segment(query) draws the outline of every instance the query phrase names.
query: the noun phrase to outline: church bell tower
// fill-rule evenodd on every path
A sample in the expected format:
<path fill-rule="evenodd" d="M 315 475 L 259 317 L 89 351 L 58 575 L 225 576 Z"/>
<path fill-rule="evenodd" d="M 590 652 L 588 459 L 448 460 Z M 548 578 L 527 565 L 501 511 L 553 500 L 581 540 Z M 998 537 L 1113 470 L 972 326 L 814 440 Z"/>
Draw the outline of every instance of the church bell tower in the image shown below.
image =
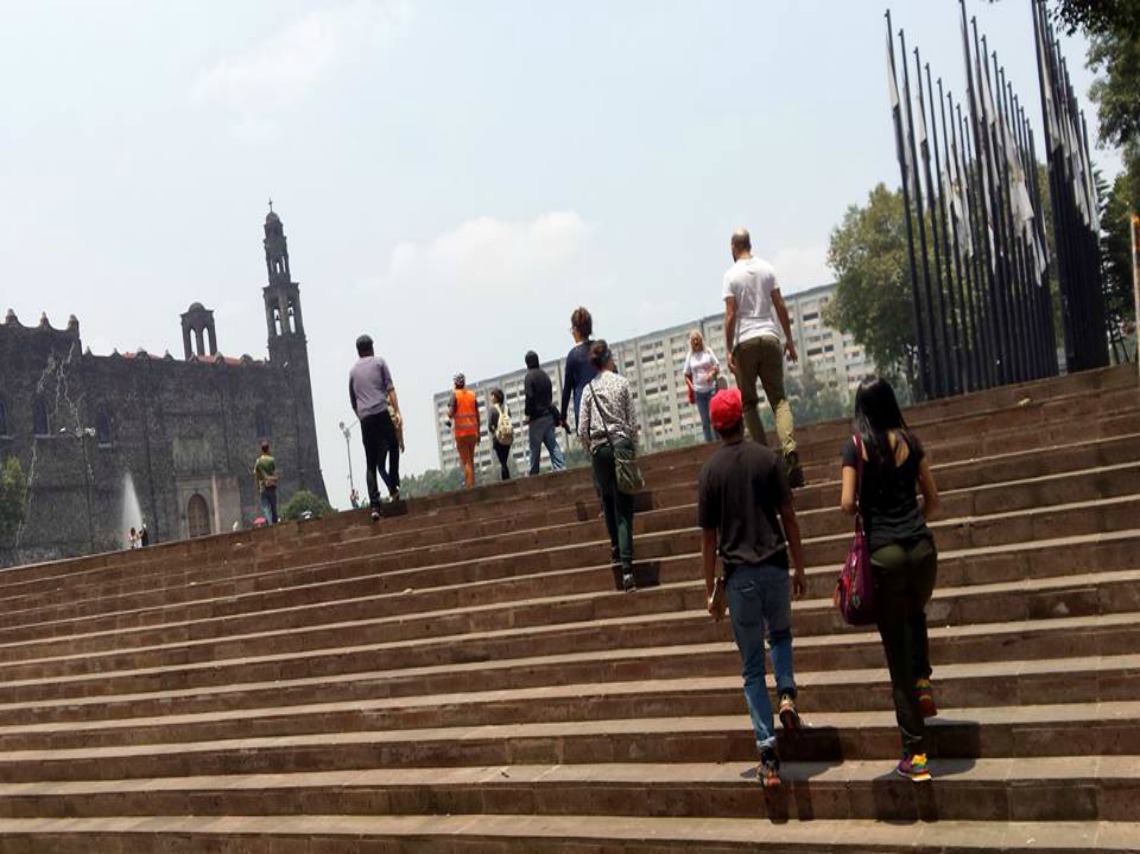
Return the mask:
<path fill-rule="evenodd" d="M 268 284 L 263 290 L 268 336 L 268 346 L 270 362 L 281 366 L 307 364 L 307 348 L 298 285 L 291 278 L 287 241 L 280 218 L 273 210 L 271 202 L 264 226 L 264 245 L 268 279 Z"/>

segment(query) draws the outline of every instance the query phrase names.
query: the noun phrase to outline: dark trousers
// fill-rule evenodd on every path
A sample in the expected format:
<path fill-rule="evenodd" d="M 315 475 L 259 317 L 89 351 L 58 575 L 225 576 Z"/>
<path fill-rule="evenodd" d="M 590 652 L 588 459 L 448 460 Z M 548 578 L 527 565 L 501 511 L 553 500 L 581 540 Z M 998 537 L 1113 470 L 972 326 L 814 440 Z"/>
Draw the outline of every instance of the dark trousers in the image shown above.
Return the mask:
<path fill-rule="evenodd" d="M 631 571 L 633 560 L 633 530 L 634 502 L 632 496 L 622 493 L 617 486 L 615 458 L 613 448 L 609 443 L 603 443 L 595 448 L 592 455 L 592 463 L 596 481 L 601 495 L 607 529 L 612 548 L 617 551 L 623 569 L 627 572 Z M 629 447 L 627 440 L 617 439 L 619 446 Z"/>
<path fill-rule="evenodd" d="M 931 597 L 937 576 L 937 553 L 932 539 L 923 538 L 907 542 L 893 543 L 877 549 L 871 555 L 875 584 L 877 623 L 886 655 L 892 686 L 893 700 L 904 749 L 910 754 L 927 752 L 927 733 L 915 690 L 917 680 L 930 678 L 931 672 L 925 606 Z"/>
<path fill-rule="evenodd" d="M 366 417 L 360 420 L 362 440 L 366 457 L 366 480 L 370 503 L 374 509 L 380 506 L 380 499 L 377 478 L 377 470 L 391 496 L 398 491 L 400 482 L 399 471 L 399 463 L 400 451 L 394 423 L 390 415 L 386 410 Z"/>
<path fill-rule="evenodd" d="M 501 468 L 501 480 L 507 480 L 511 477 L 509 465 L 511 446 L 501 444 L 493 439 L 492 445 Z"/>
<path fill-rule="evenodd" d="M 277 486 L 267 486 L 262 489 L 260 497 L 263 515 L 268 525 L 275 525 L 279 523 Z"/>

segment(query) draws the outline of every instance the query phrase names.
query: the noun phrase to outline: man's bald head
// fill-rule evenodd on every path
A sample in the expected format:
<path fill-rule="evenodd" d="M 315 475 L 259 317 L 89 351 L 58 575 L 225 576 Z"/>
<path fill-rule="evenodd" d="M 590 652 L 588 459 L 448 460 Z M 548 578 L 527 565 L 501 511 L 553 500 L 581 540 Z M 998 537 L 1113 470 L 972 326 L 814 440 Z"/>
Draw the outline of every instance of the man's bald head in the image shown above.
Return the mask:
<path fill-rule="evenodd" d="M 752 248 L 750 235 L 747 229 L 741 228 L 732 233 L 731 244 L 732 256 L 734 261 L 750 254 Z"/>

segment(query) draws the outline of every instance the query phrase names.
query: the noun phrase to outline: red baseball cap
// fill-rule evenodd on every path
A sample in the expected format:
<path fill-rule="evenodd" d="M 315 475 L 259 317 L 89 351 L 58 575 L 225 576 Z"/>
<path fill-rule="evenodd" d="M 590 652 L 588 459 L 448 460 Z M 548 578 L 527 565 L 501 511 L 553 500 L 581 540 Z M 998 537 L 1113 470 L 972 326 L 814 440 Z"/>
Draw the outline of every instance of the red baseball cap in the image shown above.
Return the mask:
<path fill-rule="evenodd" d="M 723 432 L 736 426 L 742 421 L 743 416 L 742 397 L 738 388 L 719 390 L 713 397 L 710 402 L 709 410 L 711 425 L 718 432 Z"/>

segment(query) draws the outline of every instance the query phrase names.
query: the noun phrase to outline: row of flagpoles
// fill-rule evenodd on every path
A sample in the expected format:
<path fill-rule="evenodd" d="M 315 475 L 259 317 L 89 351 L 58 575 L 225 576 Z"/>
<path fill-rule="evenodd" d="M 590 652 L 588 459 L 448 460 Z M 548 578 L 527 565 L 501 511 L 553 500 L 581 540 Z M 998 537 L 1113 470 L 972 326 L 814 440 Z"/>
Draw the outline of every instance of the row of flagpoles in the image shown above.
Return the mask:
<path fill-rule="evenodd" d="M 967 94 L 964 105 L 935 80 L 916 47 L 913 52 L 915 86 L 913 91 L 904 31 L 898 31 L 900 61 L 896 62 L 895 35 L 887 12 L 887 53 L 890 96 L 905 210 L 916 337 L 913 366 L 921 397 L 934 398 L 1054 375 L 1059 371 L 1042 192 L 1034 134 L 1025 109 L 973 20 L 968 24 L 964 0 L 960 0 Z M 1040 80 L 1047 117 L 1046 144 L 1060 279 L 1068 368 L 1077 369 L 1107 362 L 1103 310 L 1098 313 L 1095 299 L 1101 296 L 1098 243 L 1087 236 L 1098 232 L 1096 192 L 1088 159 L 1087 134 L 1076 135 L 1075 101 L 1062 62 L 1057 73 Z M 1055 48 L 1043 51 L 1052 33 L 1037 0 L 1032 0 L 1043 68 L 1060 58 Z M 1098 362 L 1092 346 L 1097 334 L 1093 315 L 1100 318 L 1100 336 L 1105 362 Z M 1063 106 L 1056 80 L 1068 85 Z"/>
<path fill-rule="evenodd" d="M 1068 370 L 1073 371 L 1107 365 L 1109 360 L 1100 247 L 1100 223 L 1099 200 L 1090 158 L 1087 125 L 1084 115 L 1079 109 L 1066 64 L 1045 7 L 1044 0 L 1033 0 L 1032 4 L 1045 137 L 1056 240 L 1056 255 L 1065 339 L 1065 357 Z"/>

